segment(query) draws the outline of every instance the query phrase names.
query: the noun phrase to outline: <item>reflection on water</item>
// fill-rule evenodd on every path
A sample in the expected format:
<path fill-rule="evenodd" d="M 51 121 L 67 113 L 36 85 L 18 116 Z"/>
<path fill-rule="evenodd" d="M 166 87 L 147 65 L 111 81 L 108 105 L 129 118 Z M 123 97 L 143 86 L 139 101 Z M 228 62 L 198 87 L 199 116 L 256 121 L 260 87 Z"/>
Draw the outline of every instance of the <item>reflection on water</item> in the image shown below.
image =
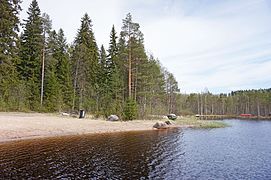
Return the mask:
<path fill-rule="evenodd" d="M 176 129 L 167 131 L 152 131 L 127 133 L 105 134 L 99 135 L 79 136 L 60 138 L 51 138 L 43 140 L 35 140 L 12 143 L 0 146 L 0 166 L 1 172 L 0 177 L 4 179 L 12 178 L 17 179 L 32 177 L 33 179 L 42 178 L 103 178 L 122 179 L 133 178 L 137 179 L 142 178 L 151 178 L 151 176 L 155 176 L 156 172 L 160 174 L 166 174 L 164 164 L 170 164 L 171 159 L 181 155 L 181 151 L 176 151 L 177 142 L 183 133 Z"/>
<path fill-rule="evenodd" d="M 271 141 L 269 140 L 271 136 L 271 122 L 237 121 L 227 121 L 232 127 L 220 129 L 204 130 L 185 130 L 175 129 L 159 131 L 151 131 L 92 135 L 52 138 L 14 142 L 0 145 L 0 179 L 106 179 L 219 179 L 271 179 Z"/>

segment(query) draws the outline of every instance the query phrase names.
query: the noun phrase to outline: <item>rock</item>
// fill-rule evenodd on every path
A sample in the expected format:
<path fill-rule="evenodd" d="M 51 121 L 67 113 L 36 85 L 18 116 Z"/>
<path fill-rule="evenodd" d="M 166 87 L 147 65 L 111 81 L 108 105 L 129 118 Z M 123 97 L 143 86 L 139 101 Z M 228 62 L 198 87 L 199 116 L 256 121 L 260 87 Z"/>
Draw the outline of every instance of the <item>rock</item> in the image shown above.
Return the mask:
<path fill-rule="evenodd" d="M 108 116 L 107 120 L 110 121 L 118 121 L 119 119 L 120 118 L 116 115 L 112 115 Z"/>
<path fill-rule="evenodd" d="M 62 115 L 63 116 L 70 116 L 70 114 L 68 113 L 63 112 Z"/>
<path fill-rule="evenodd" d="M 178 117 L 174 114 L 171 114 L 167 115 L 168 119 L 172 120 L 176 120 L 177 118 Z"/>
<path fill-rule="evenodd" d="M 172 125 L 173 123 L 170 121 L 168 120 L 164 122 L 168 125 Z"/>
<path fill-rule="evenodd" d="M 159 121 L 157 122 L 153 125 L 153 128 L 161 129 L 165 129 L 168 128 L 168 125 L 164 122 Z"/>

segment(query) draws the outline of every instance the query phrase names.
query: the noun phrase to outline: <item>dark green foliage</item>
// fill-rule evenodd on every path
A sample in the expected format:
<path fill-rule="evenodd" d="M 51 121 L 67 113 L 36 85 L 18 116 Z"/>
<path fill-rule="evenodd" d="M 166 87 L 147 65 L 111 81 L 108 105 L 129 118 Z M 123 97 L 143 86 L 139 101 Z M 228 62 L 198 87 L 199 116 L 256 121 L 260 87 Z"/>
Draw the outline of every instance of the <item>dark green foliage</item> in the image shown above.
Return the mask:
<path fill-rule="evenodd" d="M 91 20 L 86 13 L 81 20 L 81 26 L 76 37 L 74 45 L 74 49 L 72 53 L 73 78 L 74 84 L 73 105 L 73 109 L 84 109 L 89 111 L 93 111 L 98 110 L 98 104 L 97 102 L 99 98 L 97 93 L 98 83 L 98 77 L 99 71 L 98 58 L 99 54 L 96 42 L 92 28 Z"/>
<path fill-rule="evenodd" d="M 126 102 L 124 109 L 124 120 L 133 120 L 137 118 L 137 105 L 136 101 L 132 99 L 128 99 Z"/>
<path fill-rule="evenodd" d="M 64 38 L 64 33 L 62 29 L 60 29 L 57 35 L 57 47 L 55 51 L 55 58 L 57 59 L 56 68 L 56 73 L 59 85 L 60 86 L 61 96 L 63 100 L 63 103 L 61 108 L 65 110 L 69 110 L 72 106 L 72 85 L 71 70 L 69 58 L 67 50 L 68 50 L 68 45 L 67 47 L 65 36 Z"/>
<path fill-rule="evenodd" d="M 46 86 L 45 97 L 45 103 L 47 111 L 52 112 L 54 112 L 60 110 L 63 103 L 62 100 L 62 95 L 60 89 L 60 84 L 59 84 L 56 72 L 56 62 L 51 62 L 49 67 L 48 68 L 46 81 L 45 88 Z M 55 59 L 51 59 L 51 61 L 55 61 Z"/>
<path fill-rule="evenodd" d="M 72 85 L 70 65 L 68 53 L 67 54 L 68 47 L 65 40 L 64 33 L 61 28 L 58 33 L 54 31 L 49 32 L 49 36 L 46 43 L 47 44 L 46 51 L 46 58 L 45 79 L 45 83 L 44 87 L 45 93 L 45 110 L 50 112 L 55 111 L 60 111 L 62 110 L 69 111 L 71 107 L 72 103 Z"/>
<path fill-rule="evenodd" d="M 33 0 L 28 10 L 28 14 L 29 16 L 27 20 L 25 20 L 24 30 L 23 34 L 21 38 L 21 42 L 20 57 L 21 59 L 17 66 L 18 70 L 20 74 L 20 78 L 25 81 L 29 88 L 28 99 L 31 110 L 38 110 L 39 108 L 41 76 L 41 71 L 42 49 L 43 49 L 42 22 L 41 14 L 36 0 Z"/>
<path fill-rule="evenodd" d="M 166 113 L 164 101 L 165 95 L 165 80 L 163 72 L 160 64 L 159 61 L 154 59 L 153 56 L 150 56 L 148 62 L 141 68 L 144 68 L 142 75 L 141 73 L 141 77 L 139 80 L 141 85 L 139 88 L 138 98 L 139 108 L 140 106 L 139 112 L 139 116 L 140 118 L 144 118 L 148 116 L 150 114 L 162 115 Z"/>
<path fill-rule="evenodd" d="M 100 58 L 99 63 L 100 63 L 99 86 L 99 98 L 100 96 L 99 103 L 100 109 L 103 113 L 105 117 L 106 117 L 111 114 L 117 114 L 121 115 L 123 113 L 122 110 L 122 103 L 123 99 L 122 92 L 123 87 L 122 78 L 120 72 L 121 67 L 121 62 L 118 61 L 118 55 L 117 38 L 114 26 L 113 25 L 110 35 L 110 42 L 109 44 L 108 55 L 107 55 L 103 46 L 101 47 L 100 54 Z"/>
<path fill-rule="evenodd" d="M 44 99 L 45 103 L 45 107 L 47 111 L 55 111 L 59 110 L 62 103 L 62 98 L 60 92 L 60 86 L 58 81 L 57 72 L 57 67 L 58 59 L 56 52 L 57 47 L 58 49 L 57 42 L 57 35 L 55 31 L 51 31 L 49 35 L 47 43 L 46 63 L 45 78 L 45 86 L 44 84 L 45 95 Z"/>
<path fill-rule="evenodd" d="M 18 110 L 25 107 L 20 102 L 24 97 L 24 92 L 25 94 L 24 88 L 20 88 L 23 83 L 21 83 L 18 78 L 18 74 L 16 69 L 16 65 L 19 59 L 18 55 L 19 47 L 18 31 L 19 21 L 18 15 L 21 9 L 19 0 L 2 0 L 0 7 L 0 111 L 13 110 Z"/>
<path fill-rule="evenodd" d="M 7 56 L 8 55 L 14 57 L 17 51 L 16 51 L 18 47 L 17 45 L 19 28 L 19 20 L 18 16 L 21 9 L 20 6 L 20 0 L 1 0 L 0 11 L 0 15 L 1 19 L 0 24 L 0 53 L 5 55 Z M 4 57 L 1 57 L 1 61 L 3 64 L 4 60 Z"/>

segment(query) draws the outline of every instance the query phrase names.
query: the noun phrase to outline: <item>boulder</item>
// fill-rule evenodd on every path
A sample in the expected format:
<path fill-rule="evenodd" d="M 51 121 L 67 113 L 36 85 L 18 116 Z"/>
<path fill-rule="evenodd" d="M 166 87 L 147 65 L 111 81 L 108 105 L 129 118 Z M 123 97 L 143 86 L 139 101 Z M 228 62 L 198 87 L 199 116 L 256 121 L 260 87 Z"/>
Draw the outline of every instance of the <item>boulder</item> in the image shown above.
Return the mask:
<path fill-rule="evenodd" d="M 174 114 L 169 114 L 167 115 L 168 119 L 172 120 L 176 120 L 177 118 L 178 117 Z"/>
<path fill-rule="evenodd" d="M 70 114 L 65 112 L 64 113 L 63 111 L 62 116 L 70 116 Z"/>
<path fill-rule="evenodd" d="M 119 119 L 120 118 L 116 115 L 112 115 L 108 116 L 107 120 L 110 121 L 118 121 Z"/>
<path fill-rule="evenodd" d="M 159 121 L 157 122 L 153 125 L 153 128 L 161 129 L 165 129 L 168 128 L 168 125 L 164 122 Z"/>
<path fill-rule="evenodd" d="M 168 120 L 164 122 L 168 125 L 172 125 L 173 123 L 169 120 Z"/>

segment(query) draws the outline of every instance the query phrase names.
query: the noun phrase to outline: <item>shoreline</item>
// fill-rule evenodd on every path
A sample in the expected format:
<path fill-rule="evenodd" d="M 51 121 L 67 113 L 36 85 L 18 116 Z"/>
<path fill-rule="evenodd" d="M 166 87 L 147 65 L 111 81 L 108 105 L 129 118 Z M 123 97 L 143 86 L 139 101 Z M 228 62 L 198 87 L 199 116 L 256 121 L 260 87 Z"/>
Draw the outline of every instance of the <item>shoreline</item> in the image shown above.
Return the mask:
<path fill-rule="evenodd" d="M 0 112 L 0 144 L 25 140 L 38 139 L 44 138 L 57 137 L 98 134 L 110 133 L 123 132 L 127 132 L 144 131 L 157 130 L 153 126 L 157 120 L 145 120 L 123 121 L 112 122 L 101 119 L 92 119 L 87 117 L 83 119 L 76 118 L 59 115 L 55 114 L 37 113 L 8 112 Z M 185 128 L 190 126 L 177 124 L 169 127 L 171 128 Z"/>

